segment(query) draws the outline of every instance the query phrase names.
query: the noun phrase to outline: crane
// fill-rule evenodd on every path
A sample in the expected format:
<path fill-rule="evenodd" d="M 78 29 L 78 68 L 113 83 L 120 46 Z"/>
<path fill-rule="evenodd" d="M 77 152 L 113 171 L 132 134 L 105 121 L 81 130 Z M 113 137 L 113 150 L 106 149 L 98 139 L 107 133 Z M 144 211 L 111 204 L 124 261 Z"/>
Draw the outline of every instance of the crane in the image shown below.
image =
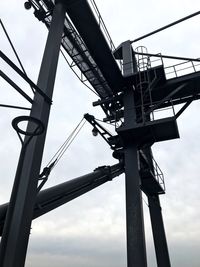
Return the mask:
<path fill-rule="evenodd" d="M 198 85 L 200 81 L 200 72 L 195 70 L 194 63 L 200 61 L 199 59 L 183 58 L 150 53 L 143 47 L 133 50 L 132 43 L 138 39 L 125 41 L 115 48 L 97 7 L 94 1 L 77 0 L 30 0 L 25 3 L 25 9 L 33 9 L 35 17 L 46 25 L 49 31 L 46 47 L 37 84 L 35 84 L 14 65 L 4 54 L 0 54 L 1 58 L 23 77 L 35 90 L 35 96 L 32 100 L 1 72 L 1 76 L 29 101 L 32 105 L 30 116 L 14 118 L 13 126 L 17 133 L 25 134 L 25 140 L 20 139 L 22 143 L 22 148 L 10 203 L 1 207 L 3 231 L 0 253 L 0 264 L 4 267 L 12 267 L 17 263 L 19 267 L 23 267 L 25 258 L 31 221 L 35 216 L 39 196 L 45 196 L 45 201 L 50 197 L 52 190 L 56 195 L 59 191 L 55 188 L 49 191 L 43 191 L 37 196 L 37 183 L 33 178 L 38 177 L 40 168 L 46 134 L 58 59 L 60 49 L 73 71 L 75 65 L 80 72 L 80 76 L 76 73 L 78 77 L 82 82 L 90 85 L 99 98 L 93 105 L 101 107 L 105 114 L 104 122 L 115 123 L 116 136 L 111 135 L 96 121 L 94 117 L 88 114 L 84 116 L 94 128 L 93 134 L 99 133 L 114 151 L 113 156 L 119 160 L 125 173 L 126 187 L 126 218 L 127 240 L 127 266 L 147 267 L 141 190 L 147 195 L 151 219 L 157 262 L 158 267 L 170 267 L 170 262 L 159 198 L 165 191 L 163 175 L 153 156 L 151 147 L 156 143 L 179 138 L 177 119 L 190 104 L 200 96 L 200 89 Z M 173 58 L 185 60 L 193 65 L 193 72 L 183 75 L 177 75 L 177 65 L 173 66 L 175 77 L 167 78 L 166 69 L 163 62 L 164 58 Z M 165 116 L 158 119 L 154 113 L 167 107 L 172 109 L 172 116 Z M 28 121 L 27 131 L 22 131 L 18 124 L 23 121 Z M 161 60 L 157 65 L 153 65 L 153 60 L 156 56 Z M 175 112 L 174 105 L 183 104 L 179 111 Z M 68 187 L 62 186 L 68 193 Z M 45 211 L 50 210 L 50 205 Z M 173 22 L 170 26 L 177 24 Z M 122 171 L 118 169 L 118 174 Z"/>

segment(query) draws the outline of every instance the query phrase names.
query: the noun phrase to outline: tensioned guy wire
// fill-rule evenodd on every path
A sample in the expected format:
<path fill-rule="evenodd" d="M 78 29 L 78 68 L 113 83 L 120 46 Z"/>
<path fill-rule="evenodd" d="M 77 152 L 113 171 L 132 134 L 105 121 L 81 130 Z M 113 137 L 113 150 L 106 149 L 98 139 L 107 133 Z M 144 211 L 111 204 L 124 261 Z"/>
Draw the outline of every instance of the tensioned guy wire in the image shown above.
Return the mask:
<path fill-rule="evenodd" d="M 139 41 L 152 35 L 162 31 L 177 24 L 189 19 L 200 14 L 200 11 L 198 11 L 194 13 L 185 17 L 174 22 L 160 28 L 149 33 L 142 36 L 131 41 L 131 43 L 133 43 Z"/>
<path fill-rule="evenodd" d="M 81 119 L 81 120 L 75 128 L 70 134 L 64 142 L 59 148 L 52 158 L 51 159 L 47 165 L 47 167 L 51 165 L 53 162 L 53 167 L 50 169 L 53 169 L 58 162 L 62 157 L 66 151 L 72 143 L 85 124 L 86 122 L 84 118 Z"/>
<path fill-rule="evenodd" d="M 12 42 L 10 37 L 9 36 L 7 31 L 1 19 L 0 18 L 0 23 L 5 34 L 12 49 L 15 55 L 22 70 L 26 76 L 27 76 L 26 72 L 21 61 L 17 52 Z M 33 87 L 30 85 L 32 92 L 35 93 Z"/>

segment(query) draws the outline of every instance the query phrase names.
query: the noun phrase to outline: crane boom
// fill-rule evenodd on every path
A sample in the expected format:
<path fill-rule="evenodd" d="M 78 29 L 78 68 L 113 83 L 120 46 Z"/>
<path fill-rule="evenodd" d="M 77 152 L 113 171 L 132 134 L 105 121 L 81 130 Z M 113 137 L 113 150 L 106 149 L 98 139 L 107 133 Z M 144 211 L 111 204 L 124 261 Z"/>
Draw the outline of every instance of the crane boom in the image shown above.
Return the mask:
<path fill-rule="evenodd" d="M 122 74 L 117 62 L 113 56 L 113 52 L 115 48 L 113 43 L 107 30 L 100 14 L 96 6 L 96 17 L 91 6 L 87 0 L 83 0 L 81 1 L 65 1 L 66 11 L 67 12 L 64 25 L 64 34 L 62 40 L 62 47 L 71 59 L 72 60 L 70 66 L 73 70 L 74 66 L 78 67 L 81 73 L 92 86 L 99 96 L 104 99 L 117 93 L 121 88 L 123 81 Z M 30 0 L 35 10 L 34 15 L 49 28 L 52 18 L 52 11 L 54 7 L 54 0 Z M 84 82 L 84 77 L 80 79 Z M 106 32 L 104 35 L 103 28 Z M 98 16 L 98 22 L 96 18 Z M 92 0 L 89 2 L 93 3 Z"/>
<path fill-rule="evenodd" d="M 91 173 L 85 175 L 60 184 L 44 190 L 38 193 L 34 210 L 33 219 L 37 218 L 45 214 L 74 199 L 103 184 L 108 181 L 111 181 L 114 177 L 118 176 L 124 172 L 123 164 L 119 163 L 111 166 L 103 166 L 96 169 Z M 2 235 L 3 228 L 7 210 L 9 203 L 4 204 L 0 205 L 0 235 Z"/>

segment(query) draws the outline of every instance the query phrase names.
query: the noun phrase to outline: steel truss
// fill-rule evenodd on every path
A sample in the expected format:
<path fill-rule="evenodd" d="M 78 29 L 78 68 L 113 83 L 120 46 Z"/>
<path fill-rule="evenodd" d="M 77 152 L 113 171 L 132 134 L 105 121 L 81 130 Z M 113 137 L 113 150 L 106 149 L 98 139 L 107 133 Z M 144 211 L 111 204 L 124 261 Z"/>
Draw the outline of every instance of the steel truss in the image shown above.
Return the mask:
<path fill-rule="evenodd" d="M 100 185 L 125 171 L 126 197 L 127 258 L 127 267 L 147 267 L 144 224 L 141 191 L 147 195 L 158 267 L 171 267 L 161 210 L 159 195 L 165 193 L 164 179 L 161 171 L 154 159 L 151 148 L 153 144 L 157 142 L 179 138 L 179 134 L 176 120 L 191 103 L 200 97 L 200 89 L 197 85 L 200 81 L 200 72 L 196 70 L 194 62 L 199 62 L 199 59 L 191 59 L 153 54 L 133 50 L 131 43 L 144 38 L 189 18 L 199 14 L 198 12 L 133 41 L 123 42 L 116 50 L 94 1 L 91 1 L 92 6 L 86 0 L 78 1 L 61 1 L 30 0 L 24 4 L 26 8 L 34 8 L 34 15 L 48 27 L 49 33 L 39 75 L 37 86 L 23 72 L 0 51 L 0 57 L 16 71 L 33 89 L 34 95 L 33 99 L 25 93 L 8 77 L 1 70 L 0 75 L 31 104 L 30 116 L 26 116 L 15 118 L 12 123 L 22 143 L 22 147 L 14 184 L 9 204 L 0 205 L 0 228 L 2 232 L 2 237 L 0 249 L 0 266 L 5 267 L 23 267 L 25 259 L 32 219 L 36 218 L 49 211 Z M 118 165 L 98 169 L 92 174 L 40 192 L 37 197 L 38 189 L 38 180 L 45 141 L 59 53 L 61 46 L 63 54 L 71 59 L 70 67 L 73 69 L 78 68 L 81 74 L 80 78 L 82 82 L 88 81 L 100 99 L 92 104 L 96 106 L 100 105 L 106 115 L 105 121 L 114 122 L 116 127 L 116 136 L 110 135 L 103 126 L 96 121 L 94 117 L 88 114 L 84 116 L 94 127 L 94 133 L 98 132 L 114 151 L 112 155 L 120 161 Z M 182 70 L 178 66 L 173 66 L 175 77 L 167 78 L 163 61 L 165 57 L 189 61 L 192 65 L 194 71 L 189 74 L 177 75 L 177 72 Z M 167 107 L 172 109 L 172 116 L 156 119 L 154 112 Z M 19 128 L 20 121 L 28 121 L 26 132 Z M 183 104 L 185 105 L 175 114 L 174 105 Z M 155 57 L 161 59 L 159 64 L 152 61 Z M 21 135 L 25 136 L 24 141 Z"/>

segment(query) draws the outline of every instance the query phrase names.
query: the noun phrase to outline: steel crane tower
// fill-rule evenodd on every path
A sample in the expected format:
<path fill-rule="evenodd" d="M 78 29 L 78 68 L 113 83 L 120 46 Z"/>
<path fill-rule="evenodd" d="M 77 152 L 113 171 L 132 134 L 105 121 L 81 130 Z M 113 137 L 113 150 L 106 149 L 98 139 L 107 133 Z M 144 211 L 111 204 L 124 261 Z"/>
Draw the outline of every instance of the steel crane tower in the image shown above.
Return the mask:
<path fill-rule="evenodd" d="M 24 265 L 32 220 L 53 209 L 98 186 L 119 174 L 125 171 L 126 202 L 127 258 L 127 267 L 147 267 L 142 198 L 142 190 L 146 195 L 148 199 L 157 263 L 158 267 L 171 267 L 159 198 L 165 191 L 163 174 L 155 160 L 151 148 L 154 143 L 179 138 L 177 119 L 193 100 L 199 99 L 200 89 L 198 85 L 200 81 L 200 72 L 196 71 L 179 77 L 174 66 L 176 77 L 167 80 L 163 59 L 177 57 L 149 54 L 143 46 L 136 50 L 132 48 L 132 43 L 180 22 L 184 19 L 178 21 L 149 34 L 135 40 L 122 42 L 116 49 L 113 43 L 96 5 L 93 0 L 30 0 L 24 4 L 27 9 L 32 8 L 37 19 L 45 24 L 49 31 L 39 75 L 37 85 L 32 82 L 6 55 L 0 52 L 0 57 L 18 73 L 34 90 L 34 99 L 32 99 L 1 71 L 1 76 L 32 104 L 30 116 L 21 116 L 14 119 L 12 124 L 19 136 L 22 143 L 22 147 L 12 192 L 10 202 L 0 207 L 0 227 L 2 234 L 0 250 L 0 267 L 23 267 Z M 44 146 L 47 130 L 57 66 L 60 49 L 72 61 L 68 61 L 71 68 L 78 67 L 81 74 L 78 78 L 83 82 L 88 81 L 99 98 L 93 105 L 101 107 L 105 114 L 104 122 L 115 123 L 116 127 L 116 136 L 110 136 L 104 128 L 90 115 L 84 116 L 108 143 L 113 151 L 113 156 L 119 160 L 119 164 L 109 167 L 103 167 L 87 177 L 58 186 L 54 188 L 41 191 L 38 195 L 38 182 Z M 156 118 L 154 112 L 167 107 L 172 109 L 172 115 Z M 23 131 L 18 124 L 23 121 L 28 122 L 27 130 Z M 154 66 L 152 63 L 155 56 L 161 59 L 160 63 Z M 183 104 L 181 109 L 175 114 L 174 105 Z M 192 63 L 200 61 L 199 59 L 192 59 L 182 58 Z M 38 205 L 39 202 L 41 209 L 37 209 Z M 25 136 L 24 141 L 21 135 Z"/>

